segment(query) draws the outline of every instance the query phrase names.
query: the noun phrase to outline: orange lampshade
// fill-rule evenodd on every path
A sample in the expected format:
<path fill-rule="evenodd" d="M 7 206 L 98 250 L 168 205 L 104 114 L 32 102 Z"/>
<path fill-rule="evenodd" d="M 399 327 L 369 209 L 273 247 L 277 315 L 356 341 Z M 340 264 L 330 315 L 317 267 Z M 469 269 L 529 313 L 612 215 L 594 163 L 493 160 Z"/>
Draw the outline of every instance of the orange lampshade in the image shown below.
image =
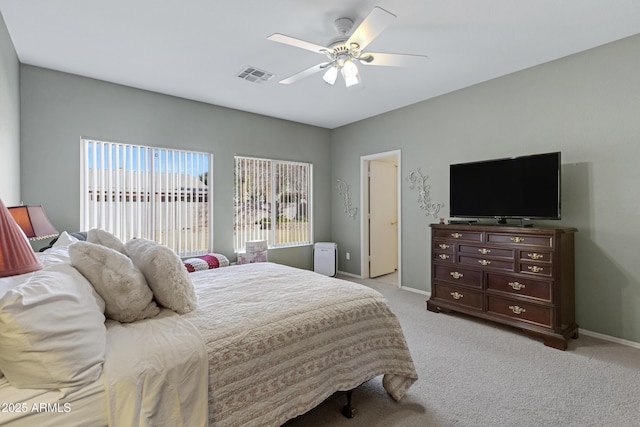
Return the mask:
<path fill-rule="evenodd" d="M 38 270 L 44 268 L 35 255 L 30 245 L 22 231 L 11 215 L 0 198 L 0 277 L 4 277 L 22 274 Z"/>
<path fill-rule="evenodd" d="M 38 240 L 48 238 L 52 238 L 58 236 L 58 232 L 48 219 L 41 205 L 21 205 L 7 208 L 15 221 L 29 239 Z"/>

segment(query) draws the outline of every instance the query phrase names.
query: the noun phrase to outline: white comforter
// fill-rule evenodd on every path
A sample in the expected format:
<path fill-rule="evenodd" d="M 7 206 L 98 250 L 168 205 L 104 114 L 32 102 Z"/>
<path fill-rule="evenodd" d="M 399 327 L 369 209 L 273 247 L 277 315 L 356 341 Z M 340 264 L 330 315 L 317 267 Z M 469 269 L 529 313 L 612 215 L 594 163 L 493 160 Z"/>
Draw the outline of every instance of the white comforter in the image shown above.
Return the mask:
<path fill-rule="evenodd" d="M 278 426 L 316 406 L 336 391 L 353 389 L 365 381 L 384 374 L 383 386 L 394 399 L 399 400 L 418 377 L 399 323 L 381 294 L 364 286 L 272 263 L 255 263 L 192 273 L 199 299 L 198 310 L 183 316 L 196 326 L 205 340 L 209 361 L 209 420 L 212 426 Z"/>
<path fill-rule="evenodd" d="M 107 321 L 108 350 L 104 367 L 105 388 L 107 395 L 108 426 L 143 426 L 196 427 L 207 426 L 207 373 L 206 352 L 200 335 L 192 324 L 169 310 L 163 310 L 156 318 L 123 324 L 113 321 Z"/>
<path fill-rule="evenodd" d="M 107 321 L 108 350 L 102 378 L 71 401 L 73 412 L 53 417 L 48 414 L 18 414 L 9 421 L 10 425 L 47 425 L 38 416 L 46 417 L 56 425 L 88 425 L 189 427 L 265 426 L 278 426 L 316 406 L 336 391 L 349 390 L 374 377 L 384 375 L 383 386 L 395 400 L 400 400 L 417 377 L 400 325 L 381 294 L 367 287 L 306 271 L 270 263 L 257 263 L 192 273 L 199 299 L 199 309 L 182 317 L 166 309 L 156 318 L 125 324 Z M 0 398 L 6 390 L 7 401 L 60 402 L 59 392 L 27 396 L 28 390 L 16 390 L 0 383 Z M 101 393 L 103 379 L 106 393 Z"/>

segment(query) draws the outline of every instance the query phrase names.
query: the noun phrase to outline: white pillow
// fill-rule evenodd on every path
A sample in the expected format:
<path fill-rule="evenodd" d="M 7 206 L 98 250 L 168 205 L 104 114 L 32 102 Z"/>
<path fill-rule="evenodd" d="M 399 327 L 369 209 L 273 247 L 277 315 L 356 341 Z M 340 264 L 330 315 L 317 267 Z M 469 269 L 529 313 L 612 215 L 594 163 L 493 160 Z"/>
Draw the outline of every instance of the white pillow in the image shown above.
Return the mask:
<path fill-rule="evenodd" d="M 197 306 L 197 296 L 190 276 L 180 258 L 170 249 L 147 239 L 132 239 L 125 244 L 126 252 L 136 265 L 143 273 L 149 286 L 152 290 L 155 298 L 159 304 L 180 314 L 184 314 L 193 311 Z"/>
<path fill-rule="evenodd" d="M 100 376 L 106 349 L 106 333 L 103 302 L 83 276 L 69 264 L 57 264 L 24 276 L 24 282 L 6 292 L 0 299 L 0 369 L 13 387 L 20 388 L 53 389 L 81 385 L 94 381 Z"/>
<path fill-rule="evenodd" d="M 88 242 L 79 241 L 68 247 L 72 265 L 86 277 L 106 303 L 105 313 L 108 318 L 121 322 L 132 322 L 156 316 L 159 312 L 159 308 L 153 300 L 153 294 L 146 282 L 143 274 L 128 257 L 110 248 Z"/>
<path fill-rule="evenodd" d="M 43 252 L 36 252 L 36 256 L 45 267 L 56 264 L 63 263 L 70 264 L 70 260 L 68 252 L 68 247 L 79 240 L 65 231 L 63 231 L 59 236 L 55 243 L 48 249 Z"/>
<path fill-rule="evenodd" d="M 90 229 L 87 233 L 87 237 L 86 241 L 92 243 L 99 244 L 108 247 L 117 251 L 123 254 L 126 254 L 125 248 L 123 242 L 118 238 L 114 235 L 104 230 L 98 229 Z"/>
<path fill-rule="evenodd" d="M 76 242 L 80 240 L 71 235 L 66 231 L 63 231 L 58 237 L 56 241 L 52 246 L 52 248 L 68 248 L 71 244 Z"/>

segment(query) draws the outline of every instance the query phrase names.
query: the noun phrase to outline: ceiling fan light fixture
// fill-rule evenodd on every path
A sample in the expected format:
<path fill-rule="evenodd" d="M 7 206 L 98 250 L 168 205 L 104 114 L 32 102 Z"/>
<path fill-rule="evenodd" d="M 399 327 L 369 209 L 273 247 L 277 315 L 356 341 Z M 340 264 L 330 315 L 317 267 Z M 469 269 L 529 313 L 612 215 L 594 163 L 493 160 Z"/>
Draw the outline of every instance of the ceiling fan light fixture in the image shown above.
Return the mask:
<path fill-rule="evenodd" d="M 338 68 L 336 65 L 329 67 L 329 69 L 324 73 L 323 80 L 330 85 L 334 84 L 337 78 L 338 72 Z"/>
<path fill-rule="evenodd" d="M 358 69 L 355 63 L 350 59 L 346 59 L 343 64 L 341 71 L 343 77 L 345 82 L 346 87 L 350 87 L 356 85 L 360 82 Z"/>
<path fill-rule="evenodd" d="M 354 86 L 360 83 L 360 81 L 357 75 L 355 76 L 349 76 L 345 77 L 345 84 L 347 88 L 350 87 Z"/>
<path fill-rule="evenodd" d="M 357 68 L 352 62 L 353 68 L 344 66 L 341 71 L 343 77 L 347 88 L 351 87 L 360 83 L 359 75 Z M 355 74 L 353 71 L 355 68 Z"/>
<path fill-rule="evenodd" d="M 351 59 L 346 59 L 343 64 L 342 71 L 344 77 L 350 77 L 357 76 L 358 74 L 358 69 L 356 65 Z"/>

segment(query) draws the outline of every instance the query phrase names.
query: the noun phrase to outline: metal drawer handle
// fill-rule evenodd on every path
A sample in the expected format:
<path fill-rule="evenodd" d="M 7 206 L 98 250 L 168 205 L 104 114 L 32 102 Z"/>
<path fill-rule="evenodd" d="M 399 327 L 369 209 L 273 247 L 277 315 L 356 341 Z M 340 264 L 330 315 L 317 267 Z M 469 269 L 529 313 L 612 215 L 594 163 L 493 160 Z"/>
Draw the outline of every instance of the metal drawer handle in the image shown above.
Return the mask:
<path fill-rule="evenodd" d="M 439 258 L 443 260 L 445 260 L 449 258 L 450 258 L 450 256 L 445 254 L 439 254 Z"/>
<path fill-rule="evenodd" d="M 451 236 L 452 237 L 457 239 L 463 236 L 462 234 L 455 232 L 457 233 L 452 233 Z"/>
<path fill-rule="evenodd" d="M 528 266 L 528 269 L 533 272 L 536 273 L 542 272 L 544 269 L 543 267 L 535 266 Z"/>
<path fill-rule="evenodd" d="M 450 246 L 446 244 L 440 244 L 439 247 L 441 249 L 448 249 Z"/>
<path fill-rule="evenodd" d="M 450 294 L 455 300 L 459 300 L 459 299 L 463 298 L 464 295 L 460 293 L 456 292 L 451 292 Z"/>
<path fill-rule="evenodd" d="M 461 273 L 457 272 L 450 272 L 450 274 L 454 279 L 458 279 L 463 277 L 465 276 Z"/>
<path fill-rule="evenodd" d="M 480 260 L 478 261 L 481 265 L 486 266 L 491 264 L 491 261 L 487 260 Z"/>
<path fill-rule="evenodd" d="M 508 282 L 508 285 L 514 289 L 515 290 L 520 290 L 525 288 L 526 287 L 525 285 L 520 283 L 516 281 L 517 282 Z"/>
<path fill-rule="evenodd" d="M 509 308 L 513 313 L 518 315 L 526 312 L 526 309 L 516 305 L 514 306 L 509 306 Z"/>
<path fill-rule="evenodd" d="M 480 252 L 480 253 L 485 255 L 491 253 L 491 250 L 490 249 L 482 248 L 477 250 Z"/>
<path fill-rule="evenodd" d="M 524 242 L 525 240 L 525 238 L 521 237 L 514 237 L 510 238 L 511 241 L 517 243 Z"/>
<path fill-rule="evenodd" d="M 543 254 L 533 253 L 528 253 L 527 256 L 532 259 L 534 260 L 538 260 L 544 258 L 544 256 Z"/>

